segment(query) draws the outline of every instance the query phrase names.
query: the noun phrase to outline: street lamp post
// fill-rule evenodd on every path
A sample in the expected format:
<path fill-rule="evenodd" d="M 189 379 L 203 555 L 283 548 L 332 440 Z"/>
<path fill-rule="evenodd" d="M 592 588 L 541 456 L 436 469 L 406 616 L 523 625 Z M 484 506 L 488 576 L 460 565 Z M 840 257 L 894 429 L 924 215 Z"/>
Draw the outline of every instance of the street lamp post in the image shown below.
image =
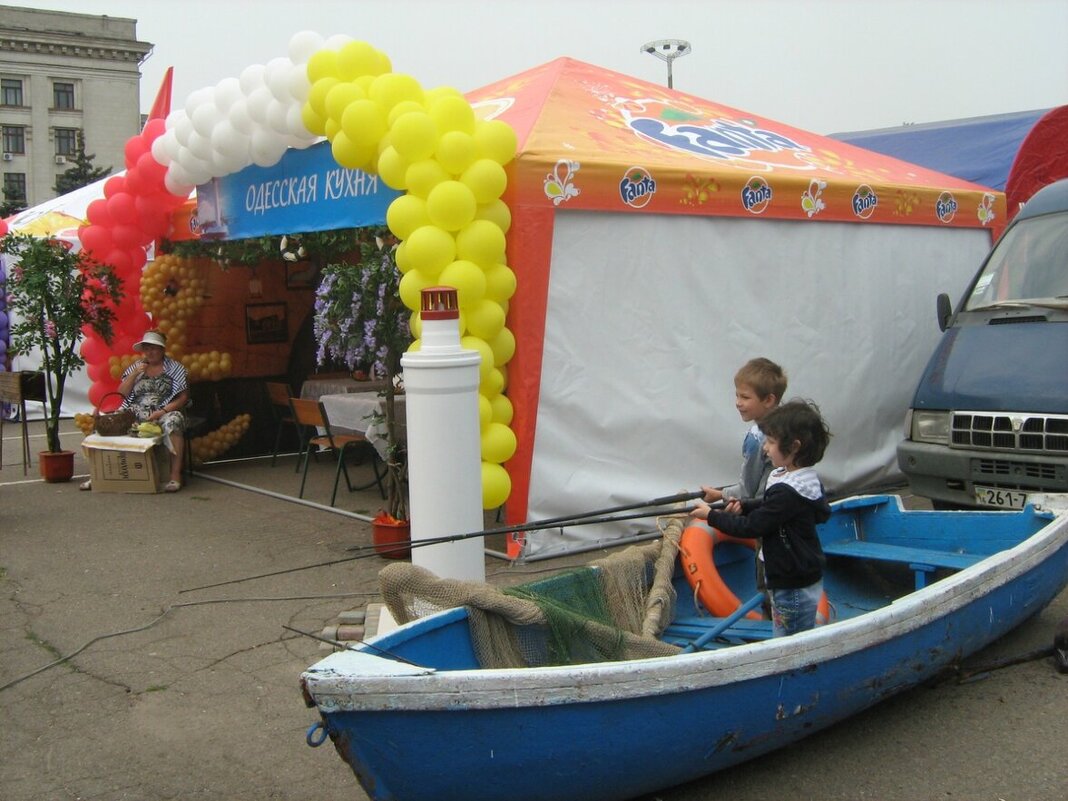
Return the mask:
<path fill-rule="evenodd" d="M 691 46 L 688 41 L 676 39 L 665 39 L 648 42 L 641 46 L 640 50 L 653 55 L 666 62 L 668 74 L 667 87 L 673 89 L 672 63 L 675 59 L 691 52 Z"/>

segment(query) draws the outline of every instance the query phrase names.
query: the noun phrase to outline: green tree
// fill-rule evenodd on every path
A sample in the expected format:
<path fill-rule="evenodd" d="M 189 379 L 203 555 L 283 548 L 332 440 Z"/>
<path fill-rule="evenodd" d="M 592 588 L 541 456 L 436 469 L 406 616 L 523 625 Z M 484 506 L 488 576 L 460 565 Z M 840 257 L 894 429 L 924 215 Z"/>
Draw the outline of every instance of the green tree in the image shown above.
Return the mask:
<path fill-rule="evenodd" d="M 4 218 L 9 217 L 20 212 L 26 208 L 26 199 L 23 195 L 10 192 L 6 187 L 3 191 L 3 201 L 0 205 L 0 218 Z"/>
<path fill-rule="evenodd" d="M 93 163 L 96 154 L 86 154 L 85 149 L 84 132 L 79 129 L 76 135 L 76 147 L 73 159 L 73 166 L 57 176 L 56 183 L 53 188 L 58 195 L 64 195 L 74 190 L 88 185 L 110 174 L 112 167 L 95 167 Z"/>

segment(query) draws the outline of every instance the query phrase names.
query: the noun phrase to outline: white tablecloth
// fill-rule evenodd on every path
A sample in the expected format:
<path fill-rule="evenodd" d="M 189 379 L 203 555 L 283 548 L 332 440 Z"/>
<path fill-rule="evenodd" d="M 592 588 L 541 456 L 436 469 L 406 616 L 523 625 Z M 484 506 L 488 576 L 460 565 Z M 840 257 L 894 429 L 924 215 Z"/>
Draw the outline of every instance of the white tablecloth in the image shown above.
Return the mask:
<path fill-rule="evenodd" d="M 319 400 L 324 406 L 331 428 L 336 431 L 340 429 L 359 433 L 365 436 L 382 458 L 386 459 L 388 443 L 384 413 L 386 400 L 377 393 L 364 391 L 341 394 L 329 394 L 320 396 Z M 405 394 L 395 395 L 394 406 L 399 440 L 403 442 L 406 437 Z"/>
<path fill-rule="evenodd" d="M 358 380 L 342 377 L 319 379 L 311 377 L 302 384 L 300 392 L 300 398 L 314 400 L 326 395 L 346 393 L 375 393 L 384 388 L 385 384 L 383 380 Z"/>

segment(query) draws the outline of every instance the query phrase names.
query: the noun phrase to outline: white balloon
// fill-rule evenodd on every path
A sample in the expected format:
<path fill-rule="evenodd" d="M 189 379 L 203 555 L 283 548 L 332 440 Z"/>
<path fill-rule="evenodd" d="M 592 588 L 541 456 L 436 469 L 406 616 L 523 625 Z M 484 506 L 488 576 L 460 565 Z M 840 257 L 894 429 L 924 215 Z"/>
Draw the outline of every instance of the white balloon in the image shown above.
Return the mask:
<path fill-rule="evenodd" d="M 196 132 L 205 137 L 210 137 L 215 127 L 221 120 L 221 114 L 213 102 L 202 104 L 194 110 L 190 117 Z"/>
<path fill-rule="evenodd" d="M 197 132 L 193 132 L 190 136 L 185 148 L 198 159 L 205 160 L 210 159 L 213 149 L 210 137 L 204 136 Z"/>
<path fill-rule="evenodd" d="M 194 125 L 187 115 L 183 114 L 180 118 L 176 120 L 173 130 L 175 134 L 178 143 L 182 145 L 187 144 L 190 136 L 195 132 Z"/>
<path fill-rule="evenodd" d="M 228 77 L 219 82 L 215 88 L 215 104 L 218 109 L 225 114 L 244 94 L 238 79 L 234 77 Z"/>
<path fill-rule="evenodd" d="M 255 122 L 263 125 L 267 125 L 267 114 L 269 105 L 274 99 L 269 89 L 265 86 L 260 86 L 251 93 L 247 99 L 247 108 L 249 117 Z"/>
<path fill-rule="evenodd" d="M 169 168 L 168 172 L 165 176 L 164 182 L 166 190 L 173 195 L 184 198 L 189 196 L 195 187 L 190 183 L 185 181 L 188 176 L 181 178 L 172 174 L 173 170 L 180 169 L 176 163 Z"/>
<path fill-rule="evenodd" d="M 251 95 L 254 90 L 264 85 L 264 75 L 265 69 L 264 65 L 258 64 L 254 64 L 245 68 L 240 75 L 239 82 L 243 93 L 247 96 Z"/>
<path fill-rule="evenodd" d="M 246 98 L 242 98 L 229 108 L 228 117 L 230 123 L 236 131 L 244 135 L 250 135 L 255 125 L 249 114 Z"/>
<path fill-rule="evenodd" d="M 289 134 L 288 123 L 288 105 L 281 102 L 276 99 L 272 99 L 268 105 L 267 113 L 266 117 L 268 126 L 274 131 L 280 135 Z"/>
<path fill-rule="evenodd" d="M 236 156 L 247 155 L 249 138 L 248 136 L 238 133 L 228 121 L 220 123 L 212 134 L 211 141 L 214 151 L 229 156 Z"/>
<path fill-rule="evenodd" d="M 355 40 L 351 36 L 344 34 L 334 34 L 324 41 L 324 49 L 340 50 L 345 44 Z"/>
<path fill-rule="evenodd" d="M 265 82 L 275 98 L 281 101 L 286 101 L 290 96 L 288 90 L 288 80 L 290 72 L 294 69 L 292 62 L 287 57 L 277 57 L 268 62 L 265 72 Z"/>
<path fill-rule="evenodd" d="M 173 161 L 179 145 L 173 131 L 168 130 L 154 140 L 151 147 L 151 151 L 155 160 L 159 163 L 165 166 L 169 166 Z M 173 153 L 171 150 L 172 146 L 174 149 Z"/>
<path fill-rule="evenodd" d="M 323 47 L 324 38 L 314 31 L 302 31 L 293 35 L 290 40 L 288 46 L 289 57 L 294 64 L 305 64 L 315 52 Z"/>
<path fill-rule="evenodd" d="M 252 162 L 262 167 L 270 167 L 279 161 L 286 149 L 286 144 L 278 135 L 263 128 L 253 132 L 250 145 L 250 154 Z"/>
<path fill-rule="evenodd" d="M 306 68 L 302 65 L 293 68 L 290 72 L 287 81 L 287 85 L 288 93 L 300 103 L 304 103 L 307 99 L 310 92 L 311 85 L 307 75 Z"/>
<path fill-rule="evenodd" d="M 316 135 L 308 131 L 304 124 L 302 116 L 302 106 L 298 104 L 291 104 L 287 110 L 286 117 L 286 133 L 299 138 L 309 138 L 314 139 Z"/>

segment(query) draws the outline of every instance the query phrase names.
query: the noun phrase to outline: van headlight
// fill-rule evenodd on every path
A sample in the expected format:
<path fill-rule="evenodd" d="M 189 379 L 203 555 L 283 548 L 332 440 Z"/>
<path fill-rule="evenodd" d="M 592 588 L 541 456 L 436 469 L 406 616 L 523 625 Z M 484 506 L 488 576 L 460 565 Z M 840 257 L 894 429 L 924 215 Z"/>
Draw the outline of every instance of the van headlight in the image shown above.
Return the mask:
<path fill-rule="evenodd" d="M 950 414 L 946 411 L 936 411 L 912 410 L 911 416 L 910 437 L 914 441 L 946 445 L 949 441 L 949 428 Z"/>

